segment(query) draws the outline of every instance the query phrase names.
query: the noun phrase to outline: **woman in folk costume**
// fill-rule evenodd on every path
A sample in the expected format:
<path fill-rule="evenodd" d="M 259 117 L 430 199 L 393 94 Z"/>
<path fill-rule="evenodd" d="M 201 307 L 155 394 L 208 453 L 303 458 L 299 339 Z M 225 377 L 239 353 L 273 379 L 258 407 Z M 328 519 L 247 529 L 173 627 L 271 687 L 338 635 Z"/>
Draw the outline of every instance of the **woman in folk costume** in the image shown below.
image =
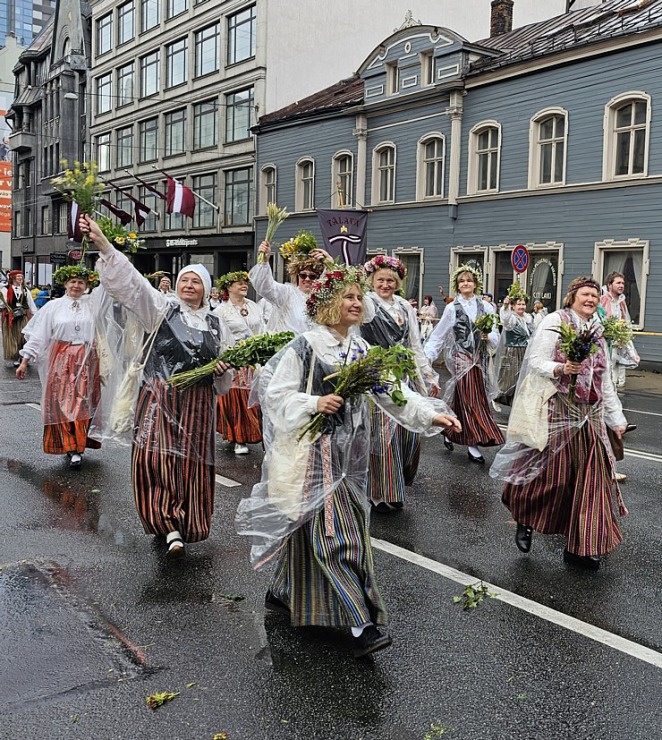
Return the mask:
<path fill-rule="evenodd" d="M 249 450 L 246 444 L 255 444 L 262 441 L 262 437 L 258 409 L 255 407 L 249 408 L 248 401 L 253 375 L 250 368 L 235 369 L 233 385 L 228 394 L 219 397 L 219 413 L 217 430 L 225 440 L 234 443 L 234 454 L 247 454 Z M 249 285 L 247 271 L 236 271 L 223 276 L 215 282 L 225 298 L 214 311 L 231 333 L 234 343 L 264 332 L 261 312 L 257 304 L 246 297 Z"/>
<path fill-rule="evenodd" d="M 601 296 L 599 313 L 606 318 L 612 318 L 624 320 L 628 325 L 632 324 L 625 297 L 625 276 L 619 272 L 611 272 L 606 279 L 607 292 Z M 617 390 L 624 388 L 626 379 L 626 367 L 634 368 L 639 364 L 640 358 L 631 341 L 624 348 L 610 347 L 610 361 L 612 380 Z"/>
<path fill-rule="evenodd" d="M 3 354 L 6 361 L 13 362 L 17 368 L 20 363 L 20 350 L 26 341 L 22 331 L 32 316 L 37 313 L 37 307 L 30 292 L 25 286 L 23 272 L 19 270 L 13 270 L 8 273 L 8 286 L 0 289 L 1 326 L 3 341 Z"/>
<path fill-rule="evenodd" d="M 526 312 L 528 296 L 520 289 L 510 291 L 504 299 L 500 314 L 502 330 L 496 354 L 495 363 L 499 395 L 496 400 L 508 406 L 512 405 L 512 400 L 526 349 L 533 330 L 533 321 L 531 315 Z"/>
<path fill-rule="evenodd" d="M 291 283 L 280 283 L 275 280 L 268 260 L 271 250 L 269 243 L 264 241 L 258 246 L 258 254 L 264 255 L 264 262 L 259 262 L 250 269 L 249 278 L 257 294 L 268 301 L 271 308 L 266 328 L 266 332 L 273 333 L 291 331 L 298 335 L 312 328 L 312 323 L 306 313 L 306 300 L 314 280 L 320 276 L 324 268 L 324 260 L 330 259 L 328 253 L 320 249 L 313 250 L 308 254 L 294 254 L 287 259 L 286 265 Z"/>
<path fill-rule="evenodd" d="M 264 603 L 267 610 L 285 613 L 295 626 L 351 627 L 356 658 L 391 645 L 391 638 L 377 627 L 386 623 L 385 607 L 376 585 L 368 525 L 368 503 L 366 487 L 369 447 L 369 410 L 364 395 L 345 401 L 335 393 L 335 384 L 330 377 L 339 367 L 364 355 L 369 346 L 353 328 L 361 322 L 363 309 L 363 269 L 342 265 L 325 274 L 313 287 L 307 304 L 309 316 L 318 326 L 293 340 L 266 365 L 259 381 L 266 449 L 261 482 L 254 486 L 251 498 L 241 501 L 237 516 L 238 531 L 253 538 L 251 561 L 258 568 L 277 553 L 277 567 Z M 401 388 L 408 403 L 398 408 L 388 395 L 371 394 L 375 402 L 409 428 L 432 433 L 432 426 L 457 426 L 457 421 L 442 402 L 422 397 L 405 387 Z M 312 442 L 307 434 L 297 443 L 302 431 L 317 411 L 327 415 L 319 435 Z M 297 452 L 284 461 L 278 452 L 292 442 Z M 302 485 L 296 490 L 287 484 L 287 474 Z"/>
<path fill-rule="evenodd" d="M 444 445 L 452 451 L 454 443 L 467 445 L 468 460 L 482 465 L 485 461 L 478 447 L 501 445 L 504 439 L 492 415 L 490 400 L 497 393 L 488 370 L 488 352 L 498 346 L 499 334 L 495 327 L 487 334 L 474 324 L 479 316 L 493 313 L 492 305 L 480 299 L 482 291 L 482 279 L 479 271 L 472 266 L 463 264 L 452 274 L 451 285 L 456 294 L 455 300 L 447 305 L 437 326 L 424 346 L 424 351 L 430 362 L 434 362 L 442 349 L 446 367 L 452 376 L 447 384 L 444 398 L 457 415 L 462 425 L 462 430 L 459 434 L 451 430 L 445 436 Z"/>
<path fill-rule="evenodd" d="M 419 319 L 420 323 L 421 341 L 425 341 L 431 333 L 438 318 L 438 310 L 431 295 L 425 295 L 423 298 L 423 303 L 418 312 Z"/>
<path fill-rule="evenodd" d="M 416 313 L 408 301 L 396 294 L 406 275 L 406 269 L 400 260 L 379 254 L 364 265 L 371 290 L 366 297 L 361 335 L 369 344 L 387 348 L 399 344 L 411 349 L 415 355 L 418 371 L 417 377 L 408 378 L 408 386 L 419 393 L 436 397 L 439 393 L 439 379 L 423 351 Z M 386 513 L 403 507 L 405 500 L 405 487 L 412 484 L 418 468 L 421 446 L 420 435 L 398 425 L 376 406 L 371 406 L 371 432 L 372 448 L 370 459 L 368 486 L 368 497 L 377 512 Z"/>
<path fill-rule="evenodd" d="M 176 302 L 152 286 L 133 266 L 126 256 L 112 246 L 94 221 L 85 215 L 80 221 L 81 229 L 88 234 L 101 253 L 97 263 L 102 285 L 112 297 L 134 315 L 151 338 L 144 348 L 147 355 L 135 412 L 132 449 L 132 477 L 136 507 L 146 532 L 166 539 L 168 556 L 177 557 L 184 555 L 184 543 L 201 541 L 208 537 L 212 518 L 215 487 L 215 458 L 216 394 L 227 392 L 231 379 L 228 366 L 219 362 L 214 375 L 187 389 L 178 389 L 168 384 L 168 378 L 176 373 L 196 368 L 216 358 L 232 341 L 219 319 L 210 312 L 208 302 L 212 280 L 204 265 L 188 265 L 179 272 L 175 286 Z"/>
<path fill-rule="evenodd" d="M 25 344 L 20 351 L 22 359 L 16 371 L 17 378 L 24 380 L 29 363 L 38 363 L 42 389 L 43 450 L 48 454 L 67 454 L 71 467 L 80 467 L 85 448 L 99 449 L 100 441 L 89 438 L 90 426 L 98 420 L 101 392 L 101 382 L 95 330 L 95 312 L 104 292 L 100 289 L 87 293 L 88 289 L 98 285 L 98 274 L 82 266 L 68 266 L 57 269 L 52 277 L 55 283 L 64 286 L 65 294 L 62 298 L 47 303 L 24 328 Z"/>
<path fill-rule="evenodd" d="M 626 420 L 611 379 L 602 328 L 595 314 L 600 298 L 600 285 L 590 277 L 578 277 L 571 281 L 562 309 L 545 317 L 529 344 L 509 421 L 507 444 L 499 451 L 490 472 L 491 476 L 505 481 L 502 499 L 517 523 L 516 545 L 523 552 L 530 551 L 533 530 L 546 534 L 564 534 L 567 538 L 564 561 L 590 569 L 598 569 L 601 556 L 615 549 L 623 538 L 615 509 L 622 515 L 627 514 L 614 476 L 615 468 L 606 428 L 610 427 L 619 439 L 626 428 Z M 568 349 L 559 331 L 579 333 L 585 359 L 576 362 L 568 359 Z"/>

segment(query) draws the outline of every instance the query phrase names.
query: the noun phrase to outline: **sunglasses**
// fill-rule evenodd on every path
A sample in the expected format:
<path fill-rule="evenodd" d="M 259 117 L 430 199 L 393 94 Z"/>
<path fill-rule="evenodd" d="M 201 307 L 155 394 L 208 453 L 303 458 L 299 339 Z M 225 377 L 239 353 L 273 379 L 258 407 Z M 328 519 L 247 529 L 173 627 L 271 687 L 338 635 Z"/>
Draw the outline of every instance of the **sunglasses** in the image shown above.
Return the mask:
<path fill-rule="evenodd" d="M 299 278 L 303 280 L 307 279 L 311 280 L 315 280 L 318 276 L 316 274 L 310 273 L 301 272 L 300 274 L 299 272 Z"/>

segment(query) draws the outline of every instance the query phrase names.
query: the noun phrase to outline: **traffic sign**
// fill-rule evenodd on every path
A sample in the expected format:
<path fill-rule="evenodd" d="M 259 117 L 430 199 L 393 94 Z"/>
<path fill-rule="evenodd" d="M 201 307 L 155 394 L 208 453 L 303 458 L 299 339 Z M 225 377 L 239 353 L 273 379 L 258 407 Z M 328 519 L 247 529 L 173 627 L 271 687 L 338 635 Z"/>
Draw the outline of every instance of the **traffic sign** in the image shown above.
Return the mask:
<path fill-rule="evenodd" d="M 517 245 L 513 251 L 511 257 L 511 263 L 514 270 L 519 274 L 525 272 L 529 265 L 529 253 L 526 247 L 522 245 Z"/>

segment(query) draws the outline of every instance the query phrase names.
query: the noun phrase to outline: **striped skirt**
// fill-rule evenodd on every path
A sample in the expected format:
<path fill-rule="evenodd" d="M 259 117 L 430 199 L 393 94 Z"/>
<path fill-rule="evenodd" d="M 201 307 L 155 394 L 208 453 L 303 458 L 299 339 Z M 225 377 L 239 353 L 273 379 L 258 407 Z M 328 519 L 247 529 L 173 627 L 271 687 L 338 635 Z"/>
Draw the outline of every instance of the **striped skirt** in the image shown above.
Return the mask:
<path fill-rule="evenodd" d="M 456 382 L 453 397 L 449 405 L 457 416 L 462 426 L 462 432 L 448 431 L 444 433 L 449 440 L 455 443 L 470 446 L 482 446 L 486 447 L 504 444 L 505 439 L 492 416 L 490 404 L 486 392 L 483 371 L 477 366 L 473 365 L 467 372 L 462 367 L 462 374 Z"/>
<path fill-rule="evenodd" d="M 6 310 L 2 312 L 1 326 L 2 330 L 3 353 L 5 361 L 16 361 L 20 360 L 19 350 L 24 346 L 26 339 L 21 330 L 25 327 L 29 320 L 27 315 L 22 318 L 14 319 L 9 327 L 9 317 Z"/>
<path fill-rule="evenodd" d="M 53 342 L 49 355 L 46 380 L 42 403 L 42 417 L 44 422 L 43 441 L 44 452 L 49 454 L 81 453 L 87 448 L 99 449 L 101 445 L 99 441 L 88 438 L 90 424 L 96 413 L 100 402 L 101 387 L 97 354 L 87 345 L 73 345 L 68 342 Z"/>
<path fill-rule="evenodd" d="M 218 398 L 219 412 L 218 417 L 217 430 L 226 441 L 242 445 L 262 442 L 261 426 L 258 407 L 249 408 L 248 403 L 252 373 L 247 369 L 235 371 L 236 375 L 242 376 L 233 386 L 227 394 Z"/>
<path fill-rule="evenodd" d="M 187 543 L 206 539 L 210 531 L 213 509 L 215 486 L 215 394 L 211 386 L 199 385 L 183 390 L 172 387 L 162 380 L 153 378 L 141 388 L 137 403 L 132 451 L 132 477 L 135 504 L 146 534 L 165 535 L 177 529 Z"/>
<path fill-rule="evenodd" d="M 368 526 L 368 516 L 365 506 L 365 493 L 356 490 L 346 478 L 331 494 L 333 534 L 329 534 L 325 510 L 316 511 L 313 517 L 292 533 L 280 552 L 271 588 L 274 595 L 289 606 L 293 626 L 321 626 L 325 627 L 358 626 L 370 621 L 382 625 L 386 623 L 387 617 L 382 599 L 375 582 L 373 558 Z"/>
<path fill-rule="evenodd" d="M 506 348 L 499 370 L 498 387 L 500 394 L 496 400 L 505 405 L 512 406 L 512 402 L 523 360 L 526 351 L 526 347 L 517 347 L 514 346 Z"/>
<path fill-rule="evenodd" d="M 371 449 L 369 465 L 367 494 L 369 499 L 376 502 L 383 501 L 391 503 L 406 501 L 405 487 L 412 484 L 417 472 L 421 453 L 421 439 L 419 435 L 399 425 L 373 403 L 371 403 L 370 417 L 371 429 Z"/>
<path fill-rule="evenodd" d="M 613 465 L 604 443 L 591 422 L 587 421 L 578 429 L 571 429 L 570 425 L 560 423 L 567 417 L 567 399 L 557 394 L 550 403 L 550 419 L 552 424 L 547 448 L 548 463 L 538 477 L 524 485 L 505 484 L 501 500 L 511 512 L 514 520 L 544 534 L 561 534 L 567 536 L 567 551 L 580 556 L 598 556 L 614 550 L 623 539 L 616 513 L 621 504 L 621 513 L 626 514 L 614 477 Z M 585 411 L 590 415 L 590 406 Z"/>

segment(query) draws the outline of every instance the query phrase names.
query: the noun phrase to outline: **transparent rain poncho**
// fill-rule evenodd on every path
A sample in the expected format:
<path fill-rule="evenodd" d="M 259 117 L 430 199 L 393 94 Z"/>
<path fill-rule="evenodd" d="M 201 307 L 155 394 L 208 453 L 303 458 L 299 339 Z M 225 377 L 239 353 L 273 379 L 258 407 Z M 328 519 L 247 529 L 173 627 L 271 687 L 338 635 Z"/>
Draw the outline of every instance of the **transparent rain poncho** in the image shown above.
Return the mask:
<path fill-rule="evenodd" d="M 257 335 L 262 334 L 266 331 L 262 312 L 257 304 L 249 299 L 245 299 L 243 310 L 228 300 L 222 302 L 213 312 L 228 330 L 232 338 L 232 345 L 244 339 Z M 233 389 L 250 390 L 252 384 L 253 372 L 250 368 L 243 368 L 234 371 Z"/>
<path fill-rule="evenodd" d="M 276 333 L 284 331 L 291 331 L 298 335 L 313 328 L 314 324 L 308 317 L 306 313 L 306 303 L 307 295 L 300 290 L 292 283 L 281 283 L 275 280 L 269 262 L 255 264 L 249 272 L 249 279 L 258 295 L 269 303 L 271 308 L 265 330 L 270 333 Z"/>
<path fill-rule="evenodd" d="M 368 404 L 365 396 L 347 401 L 339 412 L 328 417 L 320 435 L 310 443 L 305 441 L 305 453 L 298 463 L 296 453 L 283 461 L 279 452 L 289 448 L 316 411 L 318 397 L 334 392 L 333 382 L 324 378 L 335 372 L 346 354 L 351 360 L 357 349 L 368 350 L 367 342 L 352 332 L 344 339 L 327 327 L 318 327 L 297 338 L 284 348 L 263 368 L 256 379 L 257 393 L 263 413 L 265 454 L 260 482 L 253 487 L 251 497 L 240 502 L 236 519 L 237 531 L 252 538 L 251 561 L 256 568 L 262 565 L 276 552 L 289 535 L 319 511 L 324 511 L 328 537 L 334 535 L 332 494 L 341 484 L 352 488 L 368 506 L 365 490 L 370 445 Z M 399 408 L 385 395 L 370 394 L 371 399 L 400 424 L 413 431 L 431 435 L 441 431 L 431 424 L 437 413 L 452 413 L 442 401 L 422 397 L 403 386 L 407 404 Z M 302 480 L 301 494 L 284 506 L 270 491 L 270 472 L 290 466 L 293 481 Z"/>
<path fill-rule="evenodd" d="M 604 339 L 598 333 L 599 345 L 597 351 L 582 363 L 582 372 L 577 376 L 574 401 L 569 398 L 570 376 L 554 377 L 554 366 L 567 360 L 559 349 L 560 337 L 554 330 L 559 327 L 562 321 L 574 324 L 578 330 L 584 325 L 579 316 L 569 309 L 555 312 L 545 317 L 529 342 L 522 366 L 509 420 L 506 443 L 498 452 L 490 470 L 490 476 L 515 485 L 524 485 L 534 480 L 544 471 L 555 465 L 555 461 L 565 448 L 587 424 L 593 445 L 602 442 L 613 467 L 613 455 L 605 428 L 625 427 L 626 421 L 609 373 Z M 624 509 L 618 492 L 619 508 Z"/>
<path fill-rule="evenodd" d="M 508 307 L 504 307 L 500 311 L 502 329 L 494 358 L 494 370 L 498 391 L 497 401 L 510 405 L 518 380 L 522 363 L 533 328 L 532 317 L 526 313 L 521 317 Z"/>

